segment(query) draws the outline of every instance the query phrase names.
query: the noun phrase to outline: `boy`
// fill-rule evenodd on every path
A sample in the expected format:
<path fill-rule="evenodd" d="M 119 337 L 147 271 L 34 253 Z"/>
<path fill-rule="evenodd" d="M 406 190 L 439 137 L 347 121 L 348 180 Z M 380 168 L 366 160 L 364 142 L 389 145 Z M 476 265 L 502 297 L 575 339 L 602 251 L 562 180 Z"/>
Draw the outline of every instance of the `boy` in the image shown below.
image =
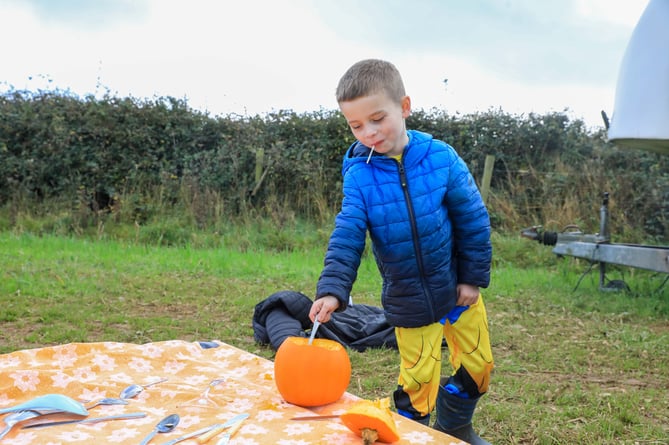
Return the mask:
<path fill-rule="evenodd" d="M 407 131 L 405 121 L 411 110 L 410 98 L 406 95 L 401 77 L 393 64 L 379 60 L 363 60 L 353 65 L 340 80 L 336 92 L 338 104 L 357 141 L 348 150 L 343 161 L 343 200 L 329 243 L 310 316 L 311 320 L 328 321 L 332 312 L 346 309 L 369 231 L 377 266 L 383 279 L 382 303 L 387 320 L 395 329 L 400 357 L 398 386 L 393 395 L 398 413 L 427 425 L 436 404 L 435 428 L 472 444 L 488 444 L 473 431 L 471 420 L 478 400 L 487 390 L 493 363 L 486 313 L 479 289 L 489 285 L 492 252 L 489 216 L 470 172 L 452 147 L 418 131 Z M 440 382 L 442 340 L 445 336 L 454 373 Z"/>

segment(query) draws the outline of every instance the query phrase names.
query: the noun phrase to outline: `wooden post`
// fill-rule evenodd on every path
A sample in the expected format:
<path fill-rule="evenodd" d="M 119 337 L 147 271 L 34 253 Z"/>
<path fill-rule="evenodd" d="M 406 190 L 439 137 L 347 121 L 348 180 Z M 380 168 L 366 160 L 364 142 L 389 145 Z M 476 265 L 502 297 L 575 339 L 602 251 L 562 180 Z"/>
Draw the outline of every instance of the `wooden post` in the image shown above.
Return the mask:
<path fill-rule="evenodd" d="M 487 199 L 489 194 L 490 186 L 493 170 L 494 165 L 495 157 L 494 155 L 486 155 L 484 167 L 484 172 L 481 187 L 481 193 L 484 203 L 487 203 Z"/>
<path fill-rule="evenodd" d="M 260 147 L 256 149 L 255 164 L 255 178 L 256 188 L 260 181 L 261 181 L 264 163 L 264 148 Z"/>
<path fill-rule="evenodd" d="M 269 166 L 263 170 L 265 161 L 264 154 L 264 150 L 262 147 L 257 149 L 256 153 L 255 176 L 255 184 L 250 196 L 255 196 L 259 189 L 261 185 L 263 180 L 270 170 Z"/>

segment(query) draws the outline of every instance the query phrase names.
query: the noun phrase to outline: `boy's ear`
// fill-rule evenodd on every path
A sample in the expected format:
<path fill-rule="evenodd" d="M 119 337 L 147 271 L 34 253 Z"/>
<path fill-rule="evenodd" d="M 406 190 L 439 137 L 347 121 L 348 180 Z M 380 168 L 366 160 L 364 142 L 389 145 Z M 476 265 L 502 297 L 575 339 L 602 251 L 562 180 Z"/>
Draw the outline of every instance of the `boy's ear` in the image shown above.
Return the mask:
<path fill-rule="evenodd" d="M 402 117 L 406 118 L 410 115 L 411 111 L 411 101 L 409 96 L 405 96 L 401 99 Z"/>

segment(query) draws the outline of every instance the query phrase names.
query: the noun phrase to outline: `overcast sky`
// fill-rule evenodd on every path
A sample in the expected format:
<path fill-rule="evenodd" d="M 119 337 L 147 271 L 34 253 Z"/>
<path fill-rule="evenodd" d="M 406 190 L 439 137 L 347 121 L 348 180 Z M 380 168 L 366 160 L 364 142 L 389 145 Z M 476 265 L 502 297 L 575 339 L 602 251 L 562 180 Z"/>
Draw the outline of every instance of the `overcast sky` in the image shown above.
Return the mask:
<path fill-rule="evenodd" d="M 414 107 L 429 110 L 436 107 L 453 114 L 499 109 L 514 114 L 568 110 L 571 117 L 584 119 L 590 126 L 602 126 L 600 110 L 612 115 L 617 75 L 627 42 L 648 0 L 205 0 L 0 0 L 2 59 L 0 63 L 0 90 L 68 90 L 80 96 L 91 94 L 151 98 L 167 96 L 186 99 L 191 107 L 217 115 L 236 114 L 253 115 L 284 109 L 304 112 L 338 108 L 333 93 L 339 78 L 350 65 L 363 58 L 382 58 L 392 61 L 400 69 Z"/>

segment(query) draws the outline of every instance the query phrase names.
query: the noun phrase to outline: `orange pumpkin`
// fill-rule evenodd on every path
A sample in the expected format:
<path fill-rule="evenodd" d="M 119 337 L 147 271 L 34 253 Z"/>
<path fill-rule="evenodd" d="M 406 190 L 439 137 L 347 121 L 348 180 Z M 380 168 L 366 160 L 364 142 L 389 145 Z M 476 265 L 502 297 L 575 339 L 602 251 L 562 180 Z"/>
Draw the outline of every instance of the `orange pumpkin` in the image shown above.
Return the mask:
<path fill-rule="evenodd" d="M 328 404 L 337 401 L 345 392 L 350 382 L 351 370 L 350 360 L 346 349 L 338 342 L 327 339 L 314 339 L 311 345 L 308 344 L 309 339 L 300 337 L 287 337 L 277 351 L 274 362 L 274 371 L 275 381 L 278 391 L 287 402 L 304 407 L 310 407 Z"/>
<path fill-rule="evenodd" d="M 340 416 L 342 421 L 350 430 L 363 439 L 364 445 L 372 444 L 378 440 L 385 443 L 391 443 L 399 440 L 399 436 L 393 416 L 389 406 L 389 398 L 374 400 L 361 400 L 357 402 L 343 414 Z"/>

